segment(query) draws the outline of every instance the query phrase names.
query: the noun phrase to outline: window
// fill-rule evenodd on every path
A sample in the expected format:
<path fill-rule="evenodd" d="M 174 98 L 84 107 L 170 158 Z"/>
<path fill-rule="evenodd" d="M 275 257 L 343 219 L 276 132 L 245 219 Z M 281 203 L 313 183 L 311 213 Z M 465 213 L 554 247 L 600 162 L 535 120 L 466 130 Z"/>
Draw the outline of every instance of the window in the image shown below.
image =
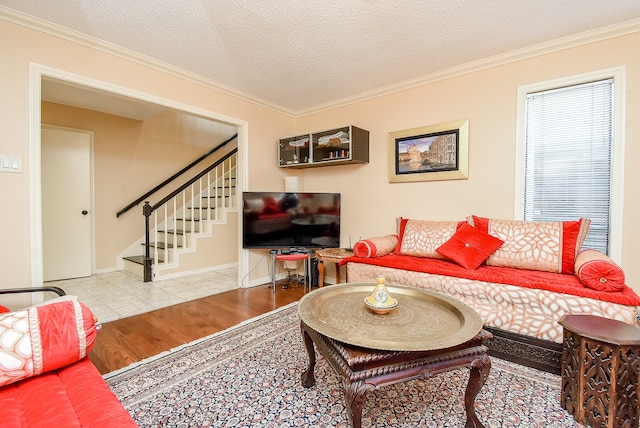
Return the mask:
<path fill-rule="evenodd" d="M 583 217 L 591 219 L 591 227 L 584 247 L 597 249 L 619 260 L 620 237 L 613 223 L 619 222 L 616 215 L 621 209 L 620 195 L 613 183 L 622 183 L 619 163 L 613 155 L 621 151 L 621 132 L 618 128 L 622 122 L 615 120 L 619 114 L 614 101 L 620 92 L 617 86 L 621 85 L 620 72 L 596 74 L 521 88 L 519 93 L 521 130 L 519 145 L 519 170 L 517 187 L 519 194 L 516 216 L 530 221 L 548 221 L 571 220 Z"/>

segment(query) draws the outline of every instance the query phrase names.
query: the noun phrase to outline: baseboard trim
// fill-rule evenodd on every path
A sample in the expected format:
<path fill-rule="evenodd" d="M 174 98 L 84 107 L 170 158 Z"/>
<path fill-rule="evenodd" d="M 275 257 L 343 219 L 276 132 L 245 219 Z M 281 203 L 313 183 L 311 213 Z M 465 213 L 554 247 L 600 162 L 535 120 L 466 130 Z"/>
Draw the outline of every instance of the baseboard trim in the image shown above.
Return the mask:
<path fill-rule="evenodd" d="M 491 327 L 484 326 L 484 329 L 492 333 L 494 338 L 488 340 L 485 344 L 489 349 L 489 355 L 554 374 L 560 374 L 562 361 L 562 344 L 550 341 L 535 338 Z"/>

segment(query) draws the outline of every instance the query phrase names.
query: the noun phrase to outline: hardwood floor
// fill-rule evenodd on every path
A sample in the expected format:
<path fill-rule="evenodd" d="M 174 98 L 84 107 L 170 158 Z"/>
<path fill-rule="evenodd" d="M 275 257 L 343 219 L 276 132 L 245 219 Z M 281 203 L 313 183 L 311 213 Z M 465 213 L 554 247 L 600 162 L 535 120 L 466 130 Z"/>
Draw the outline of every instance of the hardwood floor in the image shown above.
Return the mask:
<path fill-rule="evenodd" d="M 102 324 L 96 342 L 89 354 L 89 358 L 102 374 L 116 370 L 143 359 L 222 330 L 254 317 L 299 300 L 304 295 L 305 286 L 284 289 L 278 284 L 275 295 L 271 287 L 263 286 L 236 289 L 197 300 Z"/>

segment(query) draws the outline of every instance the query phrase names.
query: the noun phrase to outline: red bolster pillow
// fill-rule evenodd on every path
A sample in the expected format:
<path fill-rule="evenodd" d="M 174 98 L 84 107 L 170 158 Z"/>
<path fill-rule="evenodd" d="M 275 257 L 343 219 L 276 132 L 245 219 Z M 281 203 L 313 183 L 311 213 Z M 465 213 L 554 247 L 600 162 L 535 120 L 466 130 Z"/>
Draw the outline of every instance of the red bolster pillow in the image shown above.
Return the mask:
<path fill-rule="evenodd" d="M 398 235 L 387 235 L 380 237 L 376 237 L 365 240 L 360 240 L 353 246 L 354 256 L 367 258 L 384 256 L 393 252 L 398 244 Z"/>
<path fill-rule="evenodd" d="M 597 250 L 591 249 L 581 251 L 576 257 L 575 266 L 575 273 L 583 284 L 588 287 L 596 290 L 608 292 L 618 291 L 625 287 L 625 276 L 623 270 L 608 256 Z"/>
<path fill-rule="evenodd" d="M 30 307 L 24 310 L 0 314 L 0 386 L 5 385 L 63 367 L 80 360 L 86 356 L 93 345 L 97 334 L 94 316 L 87 306 L 74 299 L 50 304 Z"/>

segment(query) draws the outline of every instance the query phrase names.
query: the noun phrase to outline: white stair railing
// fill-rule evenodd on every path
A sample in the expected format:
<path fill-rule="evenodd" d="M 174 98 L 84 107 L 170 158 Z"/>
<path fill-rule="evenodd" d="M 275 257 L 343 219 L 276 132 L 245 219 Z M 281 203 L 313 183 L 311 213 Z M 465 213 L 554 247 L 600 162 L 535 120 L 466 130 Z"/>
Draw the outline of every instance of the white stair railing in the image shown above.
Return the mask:
<path fill-rule="evenodd" d="M 204 224 L 211 221 L 220 221 L 223 209 L 234 208 L 237 203 L 235 196 L 237 150 L 234 150 L 210 167 L 201 172 L 178 189 L 167 196 L 153 206 L 146 201 L 143 210 L 145 217 L 145 227 L 144 282 L 153 281 L 153 274 L 161 267 L 176 264 L 176 252 L 180 249 L 192 244 L 197 235 L 204 232 Z"/>

